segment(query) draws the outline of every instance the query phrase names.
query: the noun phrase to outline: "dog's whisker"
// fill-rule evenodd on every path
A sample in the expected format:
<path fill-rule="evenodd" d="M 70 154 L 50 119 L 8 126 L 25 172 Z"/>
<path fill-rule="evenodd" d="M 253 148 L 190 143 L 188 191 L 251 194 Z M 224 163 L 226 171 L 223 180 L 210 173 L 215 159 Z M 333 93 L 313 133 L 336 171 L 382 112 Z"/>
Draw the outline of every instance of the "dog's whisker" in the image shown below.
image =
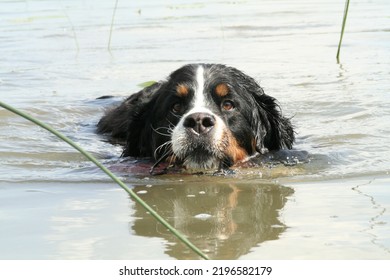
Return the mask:
<path fill-rule="evenodd" d="M 167 150 L 159 159 L 157 159 L 153 166 L 151 168 L 149 172 L 151 173 L 149 174 L 154 174 L 154 169 L 169 156 L 173 153 L 172 152 L 171 150 Z M 167 167 L 162 173 L 157 173 L 156 175 L 167 173 L 166 172 Z M 160 147 L 165 145 L 169 142 L 167 142 L 160 146 Z M 171 158 L 169 166 L 170 164 L 171 166 L 172 160 Z M 169 144 L 171 144 L 170 142 Z"/>
<path fill-rule="evenodd" d="M 171 122 L 167 117 L 166 120 L 168 123 L 168 125 L 167 132 L 172 134 L 174 129 L 175 129 L 176 125 Z"/>
<path fill-rule="evenodd" d="M 176 163 L 177 157 L 177 156 L 173 154 L 172 155 L 170 159 L 169 164 L 170 165 L 172 165 L 175 161 Z"/>
<path fill-rule="evenodd" d="M 157 154 L 160 152 L 164 149 L 164 151 L 163 156 L 172 152 L 171 148 L 172 146 L 172 142 L 170 141 L 168 141 L 164 143 L 156 148 L 154 152 L 154 158 L 157 158 Z"/>
<path fill-rule="evenodd" d="M 181 115 L 178 115 L 172 112 L 170 113 L 175 117 L 179 119 L 181 118 Z"/>
<path fill-rule="evenodd" d="M 152 130 L 156 133 L 160 135 L 169 137 L 171 136 L 170 129 L 172 128 L 168 127 L 161 127 L 155 128 L 151 125 Z M 160 132 L 159 130 L 164 130 L 169 133 L 166 133 Z"/>
<path fill-rule="evenodd" d="M 172 146 L 172 143 L 169 141 L 161 145 L 155 149 L 155 157 L 157 153 L 157 152 L 161 152 L 164 148 L 164 151 L 170 150 Z"/>
<path fill-rule="evenodd" d="M 175 127 L 175 123 L 174 125 L 167 117 L 166 120 L 169 124 L 169 128 L 174 127 Z"/>

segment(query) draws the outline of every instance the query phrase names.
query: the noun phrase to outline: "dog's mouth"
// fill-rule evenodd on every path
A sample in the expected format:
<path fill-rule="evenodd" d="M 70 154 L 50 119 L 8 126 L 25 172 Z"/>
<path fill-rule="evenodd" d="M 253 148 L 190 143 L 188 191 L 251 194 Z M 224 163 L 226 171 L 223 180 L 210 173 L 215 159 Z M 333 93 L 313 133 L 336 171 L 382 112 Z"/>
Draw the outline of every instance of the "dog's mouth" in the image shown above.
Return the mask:
<path fill-rule="evenodd" d="M 171 152 L 159 158 L 151 168 L 150 173 L 156 175 L 168 173 L 168 169 L 183 169 L 187 172 L 195 173 L 215 170 L 216 171 L 227 170 L 233 163 L 231 159 L 228 155 L 224 154 L 222 150 L 216 149 L 206 142 L 200 144 L 197 140 L 197 144 L 191 143 L 188 145 L 182 145 L 178 147 L 173 146 Z M 164 165 L 163 169 L 160 168 Z"/>
<path fill-rule="evenodd" d="M 235 139 L 227 129 L 223 129 L 220 133 L 214 133 L 211 131 L 206 135 L 194 135 L 186 130 L 181 137 L 175 139 L 179 141 L 172 141 L 172 150 L 176 160 L 175 163 L 181 165 L 188 170 L 216 170 L 227 169 L 233 165 L 236 161 L 242 159 L 237 156 L 238 153 L 242 153 L 246 157 L 246 152 L 242 152 L 243 150 L 237 143 Z"/>
<path fill-rule="evenodd" d="M 171 136 L 171 140 L 162 145 L 163 149 L 161 154 L 154 157 L 157 159 L 150 172 L 153 174 L 160 174 L 160 172 L 156 172 L 156 167 L 162 163 L 167 162 L 169 167 L 183 168 L 192 173 L 208 171 L 225 171 L 235 164 L 247 159 L 250 154 L 246 149 L 241 146 L 228 128 L 225 126 L 221 129 L 216 131 L 212 128 L 208 133 L 200 134 L 195 134 L 189 130 L 185 129 L 174 129 Z"/>
<path fill-rule="evenodd" d="M 180 156 L 177 156 L 178 163 L 188 170 L 205 170 L 227 168 L 231 166 L 231 161 L 222 151 L 218 150 L 209 149 L 202 145 L 203 146 L 198 146 L 194 148 L 189 149 L 180 153 Z"/>

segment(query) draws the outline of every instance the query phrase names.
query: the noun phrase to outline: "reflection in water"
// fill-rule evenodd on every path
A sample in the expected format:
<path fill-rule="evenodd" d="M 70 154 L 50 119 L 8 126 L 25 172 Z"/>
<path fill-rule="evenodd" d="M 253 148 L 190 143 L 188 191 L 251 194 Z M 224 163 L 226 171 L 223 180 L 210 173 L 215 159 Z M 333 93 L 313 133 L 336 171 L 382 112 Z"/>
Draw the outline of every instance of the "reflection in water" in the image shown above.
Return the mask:
<path fill-rule="evenodd" d="M 133 190 L 140 194 L 142 198 L 179 231 L 187 236 L 196 246 L 213 259 L 236 259 L 247 253 L 255 246 L 265 241 L 278 239 L 280 234 L 287 228 L 279 219 L 279 211 L 284 207 L 288 196 L 294 192 L 291 188 L 270 184 L 248 183 L 240 184 L 218 183 L 204 184 L 200 186 L 199 182 L 184 185 L 169 187 L 165 185 L 157 186 L 137 186 Z M 135 204 L 135 219 L 132 229 L 137 235 L 151 237 L 162 237 L 168 241 L 166 253 L 171 256 L 178 259 L 192 259 L 197 257 L 161 225 L 145 212 L 141 206 Z"/>

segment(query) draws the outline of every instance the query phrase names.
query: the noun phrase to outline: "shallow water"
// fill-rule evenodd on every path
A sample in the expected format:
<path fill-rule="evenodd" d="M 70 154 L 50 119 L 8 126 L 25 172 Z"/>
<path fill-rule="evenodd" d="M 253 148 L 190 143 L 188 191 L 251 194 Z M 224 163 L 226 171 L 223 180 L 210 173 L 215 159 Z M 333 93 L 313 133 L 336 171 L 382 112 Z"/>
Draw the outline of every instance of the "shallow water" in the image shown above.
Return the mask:
<path fill-rule="evenodd" d="M 389 222 L 390 92 L 390 32 L 389 3 L 384 0 L 352 2 L 339 64 L 335 58 L 345 1 L 299 1 L 240 1 L 200 2 L 176 1 L 118 2 L 109 52 L 108 47 L 113 5 L 112 1 L 1 1 L 0 6 L 0 100 L 23 110 L 56 128 L 96 156 L 120 176 L 176 227 L 213 258 L 368 258 L 390 258 Z M 153 177 L 135 172 L 120 157 L 121 147 L 112 145 L 94 133 L 95 125 L 108 102 L 95 99 L 103 95 L 126 96 L 140 89 L 139 83 L 165 78 L 173 69 L 190 62 L 218 62 L 234 66 L 259 80 L 266 92 L 279 100 L 286 115 L 292 116 L 298 134 L 295 149 L 309 151 L 311 161 L 293 166 L 277 166 L 236 170 L 236 175 L 220 176 L 169 175 Z M 0 221 L 2 229 L 0 236 L 0 258 L 93 258 L 196 258 L 154 221 L 103 174 L 76 152 L 53 136 L 7 111 L 0 109 Z"/>

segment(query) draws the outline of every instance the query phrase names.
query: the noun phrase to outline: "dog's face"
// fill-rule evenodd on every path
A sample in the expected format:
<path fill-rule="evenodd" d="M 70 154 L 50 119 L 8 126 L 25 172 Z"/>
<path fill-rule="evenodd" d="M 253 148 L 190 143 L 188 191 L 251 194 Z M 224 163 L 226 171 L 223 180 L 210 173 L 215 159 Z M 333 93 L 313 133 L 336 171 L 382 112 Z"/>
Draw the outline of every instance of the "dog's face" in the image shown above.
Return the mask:
<path fill-rule="evenodd" d="M 173 90 L 168 98 L 170 111 L 166 117 L 172 125 L 170 138 L 173 154 L 185 167 L 193 169 L 206 169 L 217 168 L 221 166 L 229 166 L 256 152 L 256 137 L 251 127 L 252 110 L 242 98 L 234 87 L 234 78 L 228 69 L 218 66 L 206 67 L 202 65 L 188 66 L 174 74 Z"/>
<path fill-rule="evenodd" d="M 122 125 L 127 128 L 127 142 L 124 155 L 129 156 L 151 156 L 156 160 L 167 159 L 190 169 L 211 169 L 229 167 L 258 152 L 263 153 L 269 149 L 291 148 L 294 137 L 292 128 L 289 120 L 281 116 L 274 98 L 264 94 L 263 90 L 253 79 L 234 68 L 216 64 L 193 64 L 184 66 L 171 74 L 167 81 L 158 83 L 128 98 L 121 106 L 126 118 L 122 121 Z M 115 109 L 106 116 L 106 122 L 113 122 Z"/>

